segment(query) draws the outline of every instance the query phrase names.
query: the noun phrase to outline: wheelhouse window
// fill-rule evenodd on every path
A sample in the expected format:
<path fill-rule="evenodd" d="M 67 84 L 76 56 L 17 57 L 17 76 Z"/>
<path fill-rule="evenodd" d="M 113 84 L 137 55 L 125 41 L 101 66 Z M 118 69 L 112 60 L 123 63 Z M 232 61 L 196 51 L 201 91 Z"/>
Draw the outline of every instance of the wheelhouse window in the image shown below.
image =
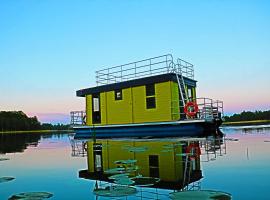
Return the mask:
<path fill-rule="evenodd" d="M 156 104 L 155 91 L 155 86 L 154 84 L 150 84 L 145 86 L 146 92 L 146 109 L 152 109 L 156 108 Z"/>
<path fill-rule="evenodd" d="M 115 100 L 122 100 L 123 96 L 122 98 L 122 90 L 116 90 L 114 91 L 115 93 Z"/>

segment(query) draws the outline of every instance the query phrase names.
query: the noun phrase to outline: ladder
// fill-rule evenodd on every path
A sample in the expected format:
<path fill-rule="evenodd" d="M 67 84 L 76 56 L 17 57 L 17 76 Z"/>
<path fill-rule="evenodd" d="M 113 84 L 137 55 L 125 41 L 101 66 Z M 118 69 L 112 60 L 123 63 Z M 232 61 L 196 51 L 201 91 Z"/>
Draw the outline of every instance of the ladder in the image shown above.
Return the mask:
<path fill-rule="evenodd" d="M 179 72 L 175 72 L 175 74 L 177 79 L 179 91 L 183 105 L 184 108 L 187 101 L 187 91 L 186 91 L 184 79 L 182 73 L 181 67 L 179 67 Z M 180 74 L 180 79 L 179 77 Z"/>

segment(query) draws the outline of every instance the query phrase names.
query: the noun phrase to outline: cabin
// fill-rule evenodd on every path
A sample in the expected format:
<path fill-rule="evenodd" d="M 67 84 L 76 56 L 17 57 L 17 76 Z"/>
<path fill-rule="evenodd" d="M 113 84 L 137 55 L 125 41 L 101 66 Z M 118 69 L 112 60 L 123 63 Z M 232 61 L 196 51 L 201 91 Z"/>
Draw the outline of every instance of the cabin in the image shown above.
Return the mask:
<path fill-rule="evenodd" d="M 94 125 L 96 124 L 101 125 L 124 124 L 138 123 L 155 122 L 162 122 L 179 120 L 180 116 L 179 107 L 183 107 L 183 105 L 179 105 L 180 101 L 178 86 L 176 75 L 171 73 L 153 76 L 127 81 L 90 88 L 77 91 L 77 96 L 86 98 L 86 125 Z M 188 78 L 184 77 L 185 84 L 185 88 L 188 92 L 188 99 L 196 99 L 196 81 Z"/>

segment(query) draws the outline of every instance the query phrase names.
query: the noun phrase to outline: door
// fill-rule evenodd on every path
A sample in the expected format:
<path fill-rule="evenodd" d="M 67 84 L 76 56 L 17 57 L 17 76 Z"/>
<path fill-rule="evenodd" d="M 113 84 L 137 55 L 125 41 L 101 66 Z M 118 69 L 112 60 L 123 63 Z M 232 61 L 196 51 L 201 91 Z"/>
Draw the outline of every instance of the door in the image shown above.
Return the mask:
<path fill-rule="evenodd" d="M 101 118 L 100 103 L 100 94 L 93 94 L 92 97 L 92 124 L 97 124 L 101 123 Z"/>

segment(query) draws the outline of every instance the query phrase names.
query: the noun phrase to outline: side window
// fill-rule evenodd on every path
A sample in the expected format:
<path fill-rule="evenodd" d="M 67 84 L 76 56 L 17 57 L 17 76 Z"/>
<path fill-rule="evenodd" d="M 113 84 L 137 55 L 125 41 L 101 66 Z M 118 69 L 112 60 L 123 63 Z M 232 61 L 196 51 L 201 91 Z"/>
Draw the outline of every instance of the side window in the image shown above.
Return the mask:
<path fill-rule="evenodd" d="M 116 90 L 114 91 L 115 95 L 115 100 L 122 100 L 123 96 L 122 98 L 122 90 Z"/>
<path fill-rule="evenodd" d="M 151 109 L 156 108 L 156 104 L 155 91 L 155 86 L 154 84 L 150 84 L 145 86 L 146 90 L 146 107 L 147 109 Z"/>
<path fill-rule="evenodd" d="M 192 88 L 188 88 L 188 95 L 189 99 L 192 99 Z"/>

